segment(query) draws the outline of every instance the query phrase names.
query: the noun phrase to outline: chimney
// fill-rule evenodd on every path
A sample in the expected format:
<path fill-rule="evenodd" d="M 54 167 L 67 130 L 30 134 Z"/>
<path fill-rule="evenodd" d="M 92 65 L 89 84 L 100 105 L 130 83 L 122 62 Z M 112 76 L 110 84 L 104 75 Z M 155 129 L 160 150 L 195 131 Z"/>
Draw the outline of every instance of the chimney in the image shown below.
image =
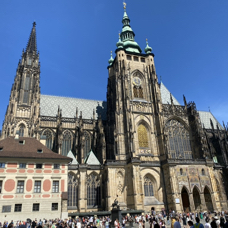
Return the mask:
<path fill-rule="evenodd" d="M 40 138 L 40 142 L 44 145 L 46 146 L 46 135 L 41 135 Z"/>
<path fill-rule="evenodd" d="M 19 138 L 19 130 L 17 130 L 15 136 L 15 140 L 18 140 Z"/>

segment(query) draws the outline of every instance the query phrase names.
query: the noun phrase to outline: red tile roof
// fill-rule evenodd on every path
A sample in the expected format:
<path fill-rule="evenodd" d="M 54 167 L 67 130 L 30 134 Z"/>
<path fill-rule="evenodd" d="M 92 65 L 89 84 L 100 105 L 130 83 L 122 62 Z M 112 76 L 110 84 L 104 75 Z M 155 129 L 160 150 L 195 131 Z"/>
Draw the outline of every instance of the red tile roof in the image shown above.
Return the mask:
<path fill-rule="evenodd" d="M 71 162 L 72 159 L 68 157 L 58 154 L 54 152 L 42 144 L 41 142 L 34 138 L 25 137 L 21 137 L 18 139 L 13 138 L 15 137 L 8 137 L 8 138 L 1 140 L 0 141 L 0 158 L 16 158 L 47 159 L 60 159 L 64 162 Z M 20 144 L 19 141 L 24 141 L 24 144 Z M 42 153 L 38 153 L 37 150 L 42 150 Z"/>

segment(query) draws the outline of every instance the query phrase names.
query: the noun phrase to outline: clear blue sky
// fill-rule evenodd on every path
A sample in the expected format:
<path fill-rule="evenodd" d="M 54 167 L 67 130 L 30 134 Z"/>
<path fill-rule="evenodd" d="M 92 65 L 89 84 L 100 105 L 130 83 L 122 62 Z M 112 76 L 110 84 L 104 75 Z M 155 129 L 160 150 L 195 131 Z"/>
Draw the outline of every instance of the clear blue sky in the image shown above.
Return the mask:
<path fill-rule="evenodd" d="M 0 5 L 0 76 L 1 86 L 0 95 L 1 99 L 0 108 L 0 123 L 3 122 L 6 109 L 19 58 L 27 43 L 34 19 L 37 24 L 37 43 L 40 54 L 41 70 L 41 93 L 45 94 L 102 100 L 106 100 L 106 93 L 108 73 L 107 68 L 111 50 L 115 51 L 118 34 L 122 27 L 123 6 L 121 0 L 101 0 L 97 1 L 91 0 L 84 1 L 66 0 L 44 0 L 34 1 L 28 0 L 18 1 L 14 0 L 8 1 L 1 0 Z M 181 104 L 183 104 L 182 97 L 184 93 L 188 101 L 195 101 L 198 110 L 208 111 L 209 105 L 212 112 L 219 122 L 228 121 L 228 106 L 227 95 L 228 71 L 228 0 L 126 0 L 127 4 L 127 13 L 131 20 L 131 25 L 136 35 L 135 39 L 144 51 L 145 41 L 147 37 L 155 55 L 155 63 L 157 74 Z"/>

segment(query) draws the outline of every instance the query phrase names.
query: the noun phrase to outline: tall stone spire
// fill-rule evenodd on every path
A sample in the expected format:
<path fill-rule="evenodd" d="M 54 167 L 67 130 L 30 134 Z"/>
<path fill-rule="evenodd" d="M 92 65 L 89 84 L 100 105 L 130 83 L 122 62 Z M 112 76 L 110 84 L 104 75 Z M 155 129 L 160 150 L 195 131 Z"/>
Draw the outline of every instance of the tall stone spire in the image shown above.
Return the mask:
<path fill-rule="evenodd" d="M 16 71 L 16 75 L 12 86 L 9 103 L 6 113 L 5 118 L 3 125 L 3 138 L 10 136 L 14 136 L 18 130 L 20 136 L 29 136 L 33 137 L 38 126 L 40 97 L 40 72 L 39 53 L 37 53 L 36 36 L 36 24 L 34 21 L 25 53 L 23 49 L 21 60 L 20 60 Z"/>
<path fill-rule="evenodd" d="M 33 22 L 33 27 L 31 31 L 28 43 L 27 42 L 26 52 L 32 53 L 35 52 L 36 54 L 37 50 L 36 37 L 36 22 Z"/>
<path fill-rule="evenodd" d="M 120 35 L 121 41 L 123 42 L 123 46 L 125 50 L 134 53 L 141 53 L 142 51 L 141 49 L 135 40 L 134 41 L 135 34 L 132 29 L 130 25 L 130 20 L 127 14 L 126 9 L 126 4 L 124 1 L 124 13 L 122 21 L 123 25 L 121 34 Z"/>

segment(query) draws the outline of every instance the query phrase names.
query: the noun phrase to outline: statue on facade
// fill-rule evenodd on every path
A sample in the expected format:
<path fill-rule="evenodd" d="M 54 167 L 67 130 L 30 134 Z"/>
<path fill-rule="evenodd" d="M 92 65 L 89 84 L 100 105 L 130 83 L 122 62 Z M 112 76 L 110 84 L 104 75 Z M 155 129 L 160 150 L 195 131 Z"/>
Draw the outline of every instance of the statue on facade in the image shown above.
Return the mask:
<path fill-rule="evenodd" d="M 115 208 L 119 209 L 118 198 L 118 194 L 116 199 L 115 199 L 113 204 L 112 205 L 113 208 Z"/>

